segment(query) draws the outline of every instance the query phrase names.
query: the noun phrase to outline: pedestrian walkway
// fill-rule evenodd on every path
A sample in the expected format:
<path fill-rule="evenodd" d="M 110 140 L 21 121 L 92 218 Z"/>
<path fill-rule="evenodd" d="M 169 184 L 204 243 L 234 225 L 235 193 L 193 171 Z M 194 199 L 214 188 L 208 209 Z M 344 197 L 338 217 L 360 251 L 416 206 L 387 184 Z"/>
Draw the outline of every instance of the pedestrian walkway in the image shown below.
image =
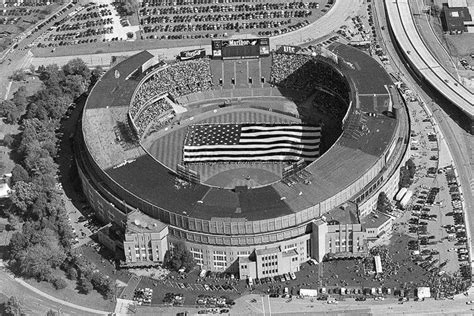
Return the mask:
<path fill-rule="evenodd" d="M 57 298 L 43 292 L 33 286 L 18 278 L 14 278 L 14 280 L 23 286 L 34 292 L 39 295 L 59 304 L 63 305 L 92 314 L 103 315 L 108 315 L 109 313 L 110 312 L 98 310 L 74 304 Z"/>

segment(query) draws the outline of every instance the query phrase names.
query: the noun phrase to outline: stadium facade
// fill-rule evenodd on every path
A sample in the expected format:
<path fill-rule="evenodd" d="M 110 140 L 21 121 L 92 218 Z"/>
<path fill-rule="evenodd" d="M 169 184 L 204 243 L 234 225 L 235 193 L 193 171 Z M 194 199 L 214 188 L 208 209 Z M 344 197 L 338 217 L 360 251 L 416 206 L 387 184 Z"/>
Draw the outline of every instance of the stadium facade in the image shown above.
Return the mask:
<path fill-rule="evenodd" d="M 124 266 L 148 266 L 160 263 L 166 251 L 183 242 L 203 270 L 234 272 L 242 277 L 258 278 L 298 271 L 300 264 L 312 258 L 320 262 L 325 257 L 352 257 L 366 254 L 371 240 L 376 239 L 391 229 L 391 217 L 386 215 L 373 216 L 380 192 L 385 192 L 390 199 L 398 189 L 400 166 L 409 158 L 409 119 L 403 100 L 385 70 L 372 58 L 359 50 L 340 44 L 332 44 L 326 54 L 327 64 L 334 68 L 334 73 L 347 83 L 350 103 L 342 125 L 343 129 L 341 136 L 321 157 L 304 168 L 304 173 L 310 175 L 312 181 L 280 181 L 256 188 L 239 187 L 231 189 L 213 187 L 199 182 L 177 187 L 177 172 L 168 168 L 151 156 L 143 146 L 128 146 L 123 140 L 127 134 L 123 132 L 135 127 L 134 117 L 129 114 L 129 109 L 141 86 L 155 73 L 163 70 L 163 64 L 155 68 L 149 66 L 154 57 L 149 52 L 142 52 L 115 65 L 102 77 L 92 90 L 86 102 L 80 126 L 75 138 L 76 161 L 84 193 L 99 218 L 107 224 L 99 233 L 99 240 L 122 256 Z M 197 93 L 201 100 L 264 97 L 270 93 L 278 93 L 278 87 L 263 86 L 244 89 L 211 89 Z M 191 97 L 181 95 L 172 99 L 183 108 Z M 330 89 L 331 81 L 324 89 Z"/>

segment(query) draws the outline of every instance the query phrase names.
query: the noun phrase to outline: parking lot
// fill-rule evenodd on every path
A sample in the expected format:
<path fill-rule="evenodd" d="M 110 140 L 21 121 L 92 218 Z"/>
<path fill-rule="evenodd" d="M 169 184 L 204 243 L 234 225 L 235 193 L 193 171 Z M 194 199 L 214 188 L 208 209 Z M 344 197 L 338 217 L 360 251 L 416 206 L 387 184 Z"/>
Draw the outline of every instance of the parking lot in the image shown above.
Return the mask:
<path fill-rule="evenodd" d="M 138 26 L 131 26 L 127 19 L 122 19 L 113 5 L 106 3 L 98 4 L 87 4 L 83 6 L 79 6 L 62 19 L 54 23 L 33 45 L 39 48 L 49 47 L 53 49 L 60 46 L 67 46 L 71 45 L 113 41 L 132 40 L 136 40 L 136 33 L 139 29 Z"/>

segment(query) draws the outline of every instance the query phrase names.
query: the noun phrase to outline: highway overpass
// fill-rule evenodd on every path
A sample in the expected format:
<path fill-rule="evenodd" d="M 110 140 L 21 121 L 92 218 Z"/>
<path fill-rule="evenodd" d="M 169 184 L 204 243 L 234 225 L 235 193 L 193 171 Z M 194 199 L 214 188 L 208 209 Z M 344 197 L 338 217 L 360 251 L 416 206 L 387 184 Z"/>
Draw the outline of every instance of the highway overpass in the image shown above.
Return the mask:
<path fill-rule="evenodd" d="M 413 16 L 409 5 L 408 0 L 385 0 L 385 5 L 390 28 L 400 48 L 409 62 L 411 67 L 417 74 L 428 82 L 446 98 L 458 107 L 470 120 L 470 125 L 471 133 L 474 133 L 474 94 L 472 93 L 443 68 L 426 46 L 417 30 Z"/>

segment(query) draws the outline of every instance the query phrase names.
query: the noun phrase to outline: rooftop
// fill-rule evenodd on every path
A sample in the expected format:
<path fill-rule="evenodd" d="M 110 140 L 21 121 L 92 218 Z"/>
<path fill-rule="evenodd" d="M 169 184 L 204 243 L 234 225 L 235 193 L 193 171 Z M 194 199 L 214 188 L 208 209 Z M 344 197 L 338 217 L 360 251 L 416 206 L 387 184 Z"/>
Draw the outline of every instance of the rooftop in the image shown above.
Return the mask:
<path fill-rule="evenodd" d="M 465 27 L 464 24 L 465 21 L 473 21 L 469 11 L 468 7 L 444 7 L 443 11 L 445 20 L 445 27 L 447 31 L 458 31 L 456 30 L 464 31 Z"/>
<path fill-rule="evenodd" d="M 328 225 L 335 225 L 360 224 L 359 219 L 357 213 L 357 206 L 353 203 L 345 203 L 343 206 L 335 208 L 324 214 L 324 216 Z"/>
<path fill-rule="evenodd" d="M 391 219 L 391 217 L 383 213 L 374 211 L 367 215 L 363 218 L 361 220 L 361 224 L 362 224 L 364 228 L 378 228 L 389 220 Z"/>
<path fill-rule="evenodd" d="M 156 233 L 160 232 L 168 226 L 162 222 L 151 217 L 137 210 L 129 214 L 127 218 L 127 228 L 126 233 Z"/>
<path fill-rule="evenodd" d="M 275 254 L 281 252 L 281 251 L 280 247 L 271 247 L 273 248 L 258 249 L 255 251 L 257 256 L 267 255 L 271 254 Z"/>

